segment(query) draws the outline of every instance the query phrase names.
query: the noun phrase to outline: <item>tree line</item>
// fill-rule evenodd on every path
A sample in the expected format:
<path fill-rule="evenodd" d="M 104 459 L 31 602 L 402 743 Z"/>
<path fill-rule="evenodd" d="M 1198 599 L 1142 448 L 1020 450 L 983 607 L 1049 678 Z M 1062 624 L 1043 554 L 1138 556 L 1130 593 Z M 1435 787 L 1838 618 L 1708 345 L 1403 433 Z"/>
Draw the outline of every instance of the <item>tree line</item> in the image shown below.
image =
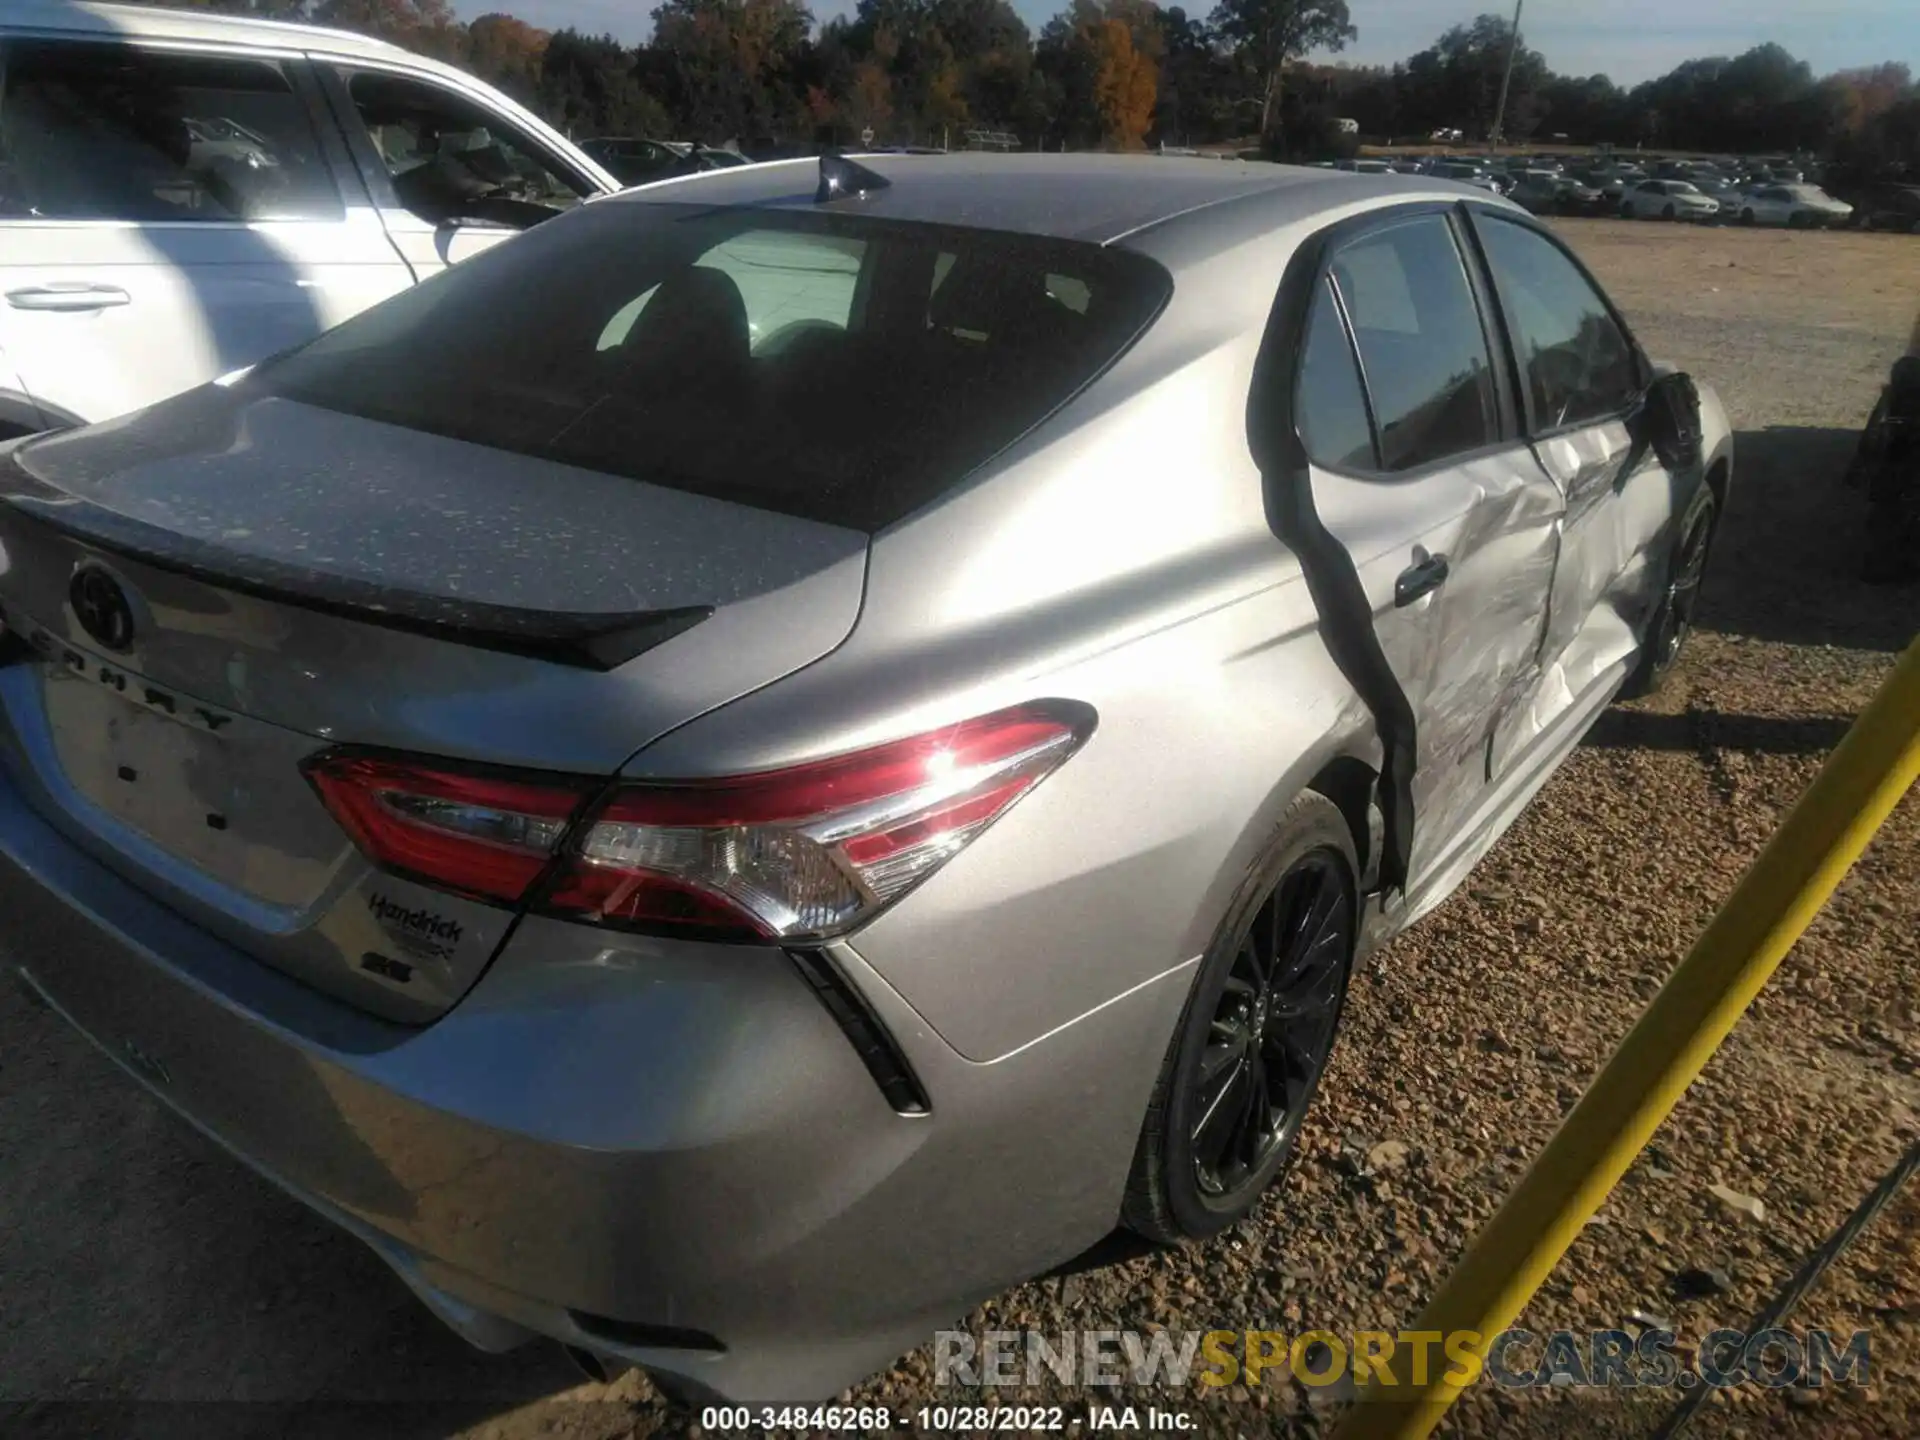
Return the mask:
<path fill-rule="evenodd" d="M 1026 149 L 1257 144 L 1274 156 L 1317 159 L 1354 143 L 1343 118 L 1372 140 L 1418 140 L 1446 128 L 1483 140 L 1492 127 L 1513 30 L 1491 13 L 1452 27 L 1427 48 L 1392 67 L 1305 63 L 1304 55 L 1339 51 L 1357 35 L 1346 0 L 1223 0 L 1205 17 L 1149 0 L 1073 0 L 1034 34 L 1006 0 L 860 0 L 854 14 L 818 26 L 801 0 L 664 0 L 653 11 L 653 37 L 636 48 L 569 29 L 548 33 L 503 12 L 460 22 L 447 0 L 184 0 L 206 9 L 315 21 L 379 36 L 471 70 L 576 136 L 639 135 L 740 145 L 752 152 L 826 144 L 964 144 L 968 130 L 1010 133 Z M 1516 52 L 1502 130 L 1508 140 L 1744 153 L 1814 152 L 1879 173 L 1920 175 L 1920 92 L 1907 65 L 1893 62 L 1821 77 L 1777 44 L 1762 44 L 1738 56 L 1695 59 L 1629 90 L 1604 75 L 1561 76 L 1524 43 Z"/>

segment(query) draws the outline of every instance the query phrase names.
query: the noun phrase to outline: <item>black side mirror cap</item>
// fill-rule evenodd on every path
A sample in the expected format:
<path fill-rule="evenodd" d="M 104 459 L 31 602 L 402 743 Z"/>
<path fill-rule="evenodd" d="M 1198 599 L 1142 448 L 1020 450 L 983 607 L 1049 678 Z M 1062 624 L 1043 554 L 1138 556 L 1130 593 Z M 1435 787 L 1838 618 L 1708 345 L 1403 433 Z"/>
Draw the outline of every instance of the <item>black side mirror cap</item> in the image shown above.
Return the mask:
<path fill-rule="evenodd" d="M 1661 376 L 1649 386 L 1629 423 L 1634 441 L 1651 446 L 1664 468 L 1675 473 L 1698 468 L 1704 455 L 1699 390 L 1688 374 L 1676 372 Z"/>

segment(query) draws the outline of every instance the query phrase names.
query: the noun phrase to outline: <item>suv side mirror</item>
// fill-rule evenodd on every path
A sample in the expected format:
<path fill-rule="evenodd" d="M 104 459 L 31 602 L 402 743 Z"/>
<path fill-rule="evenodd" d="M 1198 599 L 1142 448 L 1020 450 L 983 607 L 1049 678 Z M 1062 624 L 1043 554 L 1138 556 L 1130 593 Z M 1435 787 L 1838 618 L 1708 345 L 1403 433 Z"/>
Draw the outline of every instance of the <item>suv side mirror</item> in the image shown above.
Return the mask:
<path fill-rule="evenodd" d="M 1628 424 L 1634 441 L 1651 447 L 1665 468 L 1674 473 L 1695 468 L 1702 462 L 1703 437 L 1698 388 L 1687 374 L 1677 372 L 1661 376 L 1649 386 Z"/>

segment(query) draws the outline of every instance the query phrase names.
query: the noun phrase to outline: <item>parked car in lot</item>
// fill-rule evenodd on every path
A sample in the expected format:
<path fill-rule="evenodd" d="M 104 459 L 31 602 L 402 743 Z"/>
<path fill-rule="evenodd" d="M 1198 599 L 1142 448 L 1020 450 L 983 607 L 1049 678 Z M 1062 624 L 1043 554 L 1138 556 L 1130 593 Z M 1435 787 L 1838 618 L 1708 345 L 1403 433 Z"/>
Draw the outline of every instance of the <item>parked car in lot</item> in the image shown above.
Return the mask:
<path fill-rule="evenodd" d="M 639 137 L 600 137 L 579 142 L 581 150 L 627 186 L 748 163 L 747 158 L 736 151 L 694 144 Z"/>
<path fill-rule="evenodd" d="M 0 448 L 0 878 L 21 978 L 171 1106 L 371 1246 L 456 1330 L 493 1349 L 542 1333 L 683 1392 L 747 1400 L 832 1394 L 1009 1283 L 1067 1260 L 1123 1224 L 1162 1243 L 1219 1234 L 1282 1173 L 1332 1043 L 1352 967 L 1451 893 L 1621 688 L 1656 686 L 1684 643 L 1732 465 L 1728 421 L 1711 391 L 1656 368 L 1566 244 L 1509 203 L 1421 180 L 1154 156 L 956 154 L 777 163 L 692 176 L 581 206 L 280 356 L 114 422 Z"/>
<path fill-rule="evenodd" d="M 1607 198 L 1617 203 L 1621 202 L 1630 189 L 1649 178 L 1645 172 L 1637 167 L 1622 165 L 1604 165 L 1589 171 L 1581 177 L 1587 184 L 1600 189 Z"/>
<path fill-rule="evenodd" d="M 1573 178 L 1553 172 L 1528 170 L 1519 174 L 1507 196 L 1533 214 L 1595 215 L 1610 212 L 1610 207 L 1602 191 Z"/>
<path fill-rule="evenodd" d="M 1622 218 L 1705 221 L 1718 218 L 1721 210 L 1720 202 L 1705 195 L 1688 180 L 1648 179 L 1635 185 L 1624 194 L 1621 205 Z"/>
<path fill-rule="evenodd" d="M 1482 166 L 1473 163 L 1441 162 L 1433 165 L 1428 172 L 1432 177 L 1469 185 L 1499 196 L 1506 190 L 1508 182 L 1504 177 L 1494 175 Z"/>
<path fill-rule="evenodd" d="M 1748 191 L 1739 204 L 1737 219 L 1745 225 L 1775 225 L 1796 228 L 1814 228 L 1847 222 L 1852 213 L 1852 206 L 1834 198 L 1816 186 L 1804 184 L 1774 184 L 1758 186 Z"/>
<path fill-rule="evenodd" d="M 1899 231 L 1920 234 L 1920 185 L 1881 182 L 1867 185 L 1846 197 L 1854 207 L 1850 222 L 1865 229 Z"/>
<path fill-rule="evenodd" d="M 549 127 L 472 76 L 379 41 L 307 26 L 128 6 L 16 0 L 0 10 L 0 436 L 107 419 L 304 341 L 362 309 L 589 197 L 617 190 L 617 180 Z"/>

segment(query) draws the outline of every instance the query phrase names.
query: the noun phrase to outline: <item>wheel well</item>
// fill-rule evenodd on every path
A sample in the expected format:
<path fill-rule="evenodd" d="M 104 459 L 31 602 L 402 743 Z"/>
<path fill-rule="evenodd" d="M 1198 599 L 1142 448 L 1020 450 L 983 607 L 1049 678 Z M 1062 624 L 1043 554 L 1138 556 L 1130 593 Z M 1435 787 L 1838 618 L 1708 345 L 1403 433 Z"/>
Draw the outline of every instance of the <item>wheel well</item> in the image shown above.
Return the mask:
<path fill-rule="evenodd" d="M 1357 880 L 1363 880 L 1372 870 L 1373 858 L 1370 854 L 1371 829 L 1369 812 L 1378 779 L 1377 772 L 1365 762 L 1350 756 L 1339 756 L 1328 762 L 1309 782 L 1307 788 L 1323 796 L 1333 803 L 1346 821 L 1353 840 L 1360 871 Z"/>

